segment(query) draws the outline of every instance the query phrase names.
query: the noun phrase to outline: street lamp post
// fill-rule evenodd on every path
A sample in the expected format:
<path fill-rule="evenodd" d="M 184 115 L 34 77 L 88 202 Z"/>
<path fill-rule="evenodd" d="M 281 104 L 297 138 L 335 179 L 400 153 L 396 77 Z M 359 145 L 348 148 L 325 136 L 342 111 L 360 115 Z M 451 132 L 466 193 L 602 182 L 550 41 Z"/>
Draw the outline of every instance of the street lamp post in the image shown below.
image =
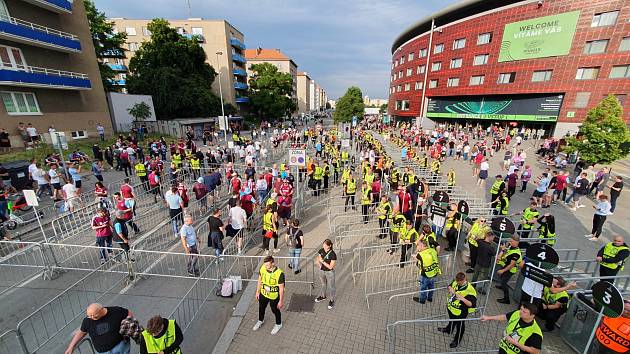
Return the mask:
<path fill-rule="evenodd" d="M 226 143 L 227 143 L 227 121 L 225 118 L 224 106 L 223 99 L 222 91 L 221 74 L 222 69 L 220 67 L 218 75 L 219 79 L 219 84 L 220 98 L 221 108 L 223 123 L 224 138 Z M 219 57 L 219 56 L 223 54 L 223 52 L 219 51 L 220 52 L 216 52 L 217 60 L 217 65 L 220 66 Z"/>

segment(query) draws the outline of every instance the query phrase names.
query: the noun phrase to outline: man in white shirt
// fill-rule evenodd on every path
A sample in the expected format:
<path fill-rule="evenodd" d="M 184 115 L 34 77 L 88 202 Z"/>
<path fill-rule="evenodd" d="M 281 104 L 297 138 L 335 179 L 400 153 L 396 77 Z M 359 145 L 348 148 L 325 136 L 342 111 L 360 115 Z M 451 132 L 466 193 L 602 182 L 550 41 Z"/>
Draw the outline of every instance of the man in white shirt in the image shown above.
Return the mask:
<path fill-rule="evenodd" d="M 78 206 L 78 199 L 77 190 L 75 186 L 70 179 L 69 181 L 68 179 L 62 188 L 64 198 L 67 211 L 73 212 Z"/>
<path fill-rule="evenodd" d="M 236 238 L 238 253 L 240 254 L 242 250 L 243 238 L 243 234 L 238 232 L 242 229 L 246 227 L 247 223 L 247 215 L 245 211 L 241 206 L 240 200 L 238 200 L 235 206 L 230 209 L 228 216 L 228 221 L 229 227 L 227 231 L 228 236 L 237 236 L 237 240 Z"/>
<path fill-rule="evenodd" d="M 28 167 L 29 179 L 31 183 L 31 187 L 32 185 L 32 184 L 35 180 L 35 174 L 37 170 L 37 160 L 32 158 L 31 163 Z"/>

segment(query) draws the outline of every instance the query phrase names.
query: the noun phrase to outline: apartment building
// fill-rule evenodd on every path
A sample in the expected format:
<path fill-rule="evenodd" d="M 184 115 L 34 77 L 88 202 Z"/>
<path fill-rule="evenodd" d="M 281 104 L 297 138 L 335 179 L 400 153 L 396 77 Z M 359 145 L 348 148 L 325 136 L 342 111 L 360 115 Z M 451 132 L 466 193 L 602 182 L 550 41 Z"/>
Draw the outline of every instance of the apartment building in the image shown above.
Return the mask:
<path fill-rule="evenodd" d="M 303 114 L 310 112 L 310 101 L 311 97 L 310 92 L 310 85 L 311 79 L 307 72 L 298 72 L 297 77 L 297 91 L 298 113 Z"/>
<path fill-rule="evenodd" d="M 208 63 L 217 71 L 218 75 L 212 86 L 214 92 L 218 95 L 222 94 L 225 103 L 229 103 L 241 110 L 249 101 L 246 92 L 248 87 L 247 83 L 246 60 L 243 54 L 246 48 L 243 34 L 228 22 L 220 19 L 214 20 L 199 18 L 190 18 L 185 20 L 168 20 L 172 27 L 176 28 L 181 35 L 196 40 L 206 53 Z M 143 41 L 149 41 L 151 34 L 147 27 L 151 20 L 143 19 L 112 18 L 118 32 L 127 32 L 127 38 L 125 46 L 126 54 L 123 58 L 119 55 L 108 59 L 108 65 L 118 72 L 116 79 L 116 84 L 124 88 L 129 60 L 140 47 Z"/>
<path fill-rule="evenodd" d="M 276 66 L 280 72 L 289 73 L 293 80 L 293 87 L 292 98 L 297 100 L 298 94 L 298 82 L 297 78 L 298 74 L 297 68 L 298 68 L 297 64 L 278 49 L 269 49 L 258 48 L 254 49 L 248 49 L 244 51 L 244 55 L 247 62 L 247 72 L 249 77 L 252 77 L 251 65 L 267 62 Z"/>
<path fill-rule="evenodd" d="M 0 0 L 0 94 L 3 104 L 0 110 L 0 127 L 8 129 L 13 147 L 24 146 L 16 126 L 21 122 L 33 124 L 44 140 L 50 140 L 48 132 L 50 127 L 66 134 L 68 140 L 85 138 L 96 135 L 96 124 L 102 124 L 107 132 L 111 132 L 111 123 L 84 6 L 82 1 L 56 0 Z"/>

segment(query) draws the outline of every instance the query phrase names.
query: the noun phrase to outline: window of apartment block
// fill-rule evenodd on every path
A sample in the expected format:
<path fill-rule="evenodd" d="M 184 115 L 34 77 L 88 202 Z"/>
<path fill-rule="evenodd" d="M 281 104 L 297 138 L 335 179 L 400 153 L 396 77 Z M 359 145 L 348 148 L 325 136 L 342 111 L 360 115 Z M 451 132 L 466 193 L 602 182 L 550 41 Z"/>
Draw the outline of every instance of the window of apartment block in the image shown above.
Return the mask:
<path fill-rule="evenodd" d="M 125 31 L 127 35 L 131 36 L 135 36 L 136 35 L 136 31 L 135 27 L 125 27 Z"/>
<path fill-rule="evenodd" d="M 531 81 L 534 82 L 539 82 L 550 81 L 551 79 L 552 74 L 552 70 L 543 70 L 539 71 L 535 71 L 533 72 Z"/>
<path fill-rule="evenodd" d="M 408 111 L 410 108 L 410 104 L 409 100 L 402 100 L 401 105 L 401 110 L 406 111 Z"/>
<path fill-rule="evenodd" d="M 406 76 L 408 77 L 412 75 L 413 71 L 412 68 L 407 68 L 406 72 Z"/>
<path fill-rule="evenodd" d="M 438 86 L 438 80 L 436 79 L 432 80 L 430 80 L 429 83 L 429 88 L 437 88 Z"/>
<path fill-rule="evenodd" d="M 425 73 L 426 66 L 424 65 L 420 65 L 419 67 L 418 65 L 416 72 L 417 74 L 421 74 Z"/>
<path fill-rule="evenodd" d="M 447 87 L 455 87 L 459 86 L 459 82 L 461 80 L 458 78 L 449 78 L 447 83 Z"/>
<path fill-rule="evenodd" d="M 592 67 L 590 68 L 578 68 L 575 79 L 577 80 L 581 80 L 596 79 L 598 75 L 600 67 Z"/>
<path fill-rule="evenodd" d="M 191 29 L 191 33 L 195 35 L 203 35 L 203 28 L 199 27 L 192 27 Z"/>
<path fill-rule="evenodd" d="M 129 42 L 129 50 L 132 51 L 137 51 L 139 47 L 137 42 Z"/>
<path fill-rule="evenodd" d="M 490 43 L 492 39 L 492 33 L 490 32 L 486 32 L 488 33 L 482 33 L 478 35 L 477 44 L 477 45 L 481 45 Z"/>
<path fill-rule="evenodd" d="M 404 56 L 400 58 L 400 64 L 404 64 L 405 62 L 405 57 Z"/>
<path fill-rule="evenodd" d="M 142 31 L 144 36 L 151 36 L 151 32 L 149 31 L 147 27 L 142 27 Z"/>
<path fill-rule="evenodd" d="M 486 65 L 488 62 L 489 58 L 489 54 L 482 54 L 480 55 L 476 55 L 473 60 L 473 65 L 477 66 L 480 65 Z"/>
<path fill-rule="evenodd" d="M 498 77 L 497 83 L 500 84 L 509 84 L 514 82 L 516 77 L 516 72 L 510 72 L 508 73 L 500 73 Z"/>
<path fill-rule="evenodd" d="M 588 104 L 590 98 L 591 92 L 578 92 L 576 95 L 575 101 L 573 107 L 576 108 L 586 108 Z"/>
<path fill-rule="evenodd" d="M 484 82 L 485 76 L 483 75 L 478 75 L 474 76 L 471 76 L 469 83 L 470 86 L 482 85 Z"/>
<path fill-rule="evenodd" d="M 609 26 L 614 25 L 618 16 L 619 12 L 620 11 L 609 11 L 611 12 L 598 13 L 594 14 L 593 18 L 592 19 L 591 27 Z"/>
<path fill-rule="evenodd" d="M 438 54 L 443 52 L 444 50 L 444 44 L 442 43 L 438 44 L 437 43 L 434 47 L 434 54 Z"/>
<path fill-rule="evenodd" d="M 408 55 L 408 61 L 410 61 L 414 60 L 414 52 L 410 52 Z"/>
<path fill-rule="evenodd" d="M 460 68 L 462 65 L 463 59 L 461 58 L 453 58 L 455 59 L 451 59 L 450 66 L 450 68 Z"/>
<path fill-rule="evenodd" d="M 609 41 L 607 40 L 595 40 L 593 41 L 587 41 L 583 52 L 585 54 L 595 54 L 604 53 L 606 50 Z"/>
<path fill-rule="evenodd" d="M 397 92 L 401 92 L 402 90 L 402 86 L 401 85 L 397 85 Z"/>
<path fill-rule="evenodd" d="M 394 63 L 394 67 L 397 67 L 398 65 L 398 61 L 397 59 Z"/>
<path fill-rule="evenodd" d="M 176 27 L 176 29 L 177 33 L 181 35 L 187 32 L 185 30 L 183 27 Z"/>
<path fill-rule="evenodd" d="M 80 139 L 84 139 L 88 137 L 87 131 L 83 130 L 78 130 L 80 131 L 72 131 L 71 133 L 72 139 L 76 140 Z"/>
<path fill-rule="evenodd" d="M 0 96 L 1 96 L 6 110 L 9 115 L 40 115 L 41 113 L 36 97 L 34 93 L 26 92 L 18 92 L 4 91 L 0 92 Z"/>
<path fill-rule="evenodd" d="M 439 71 L 441 68 L 441 64 L 443 63 L 439 62 L 434 62 L 431 67 L 431 71 Z"/>
<path fill-rule="evenodd" d="M 404 86 L 404 91 L 410 91 L 410 83 L 406 83 Z"/>
<path fill-rule="evenodd" d="M 427 48 L 422 48 L 424 49 L 420 49 L 419 54 L 420 59 L 422 57 L 426 57 L 427 55 Z"/>
<path fill-rule="evenodd" d="M 626 37 L 622 39 L 620 43 L 619 50 L 620 52 L 625 51 L 630 51 L 630 37 Z"/>
<path fill-rule="evenodd" d="M 465 47 L 466 42 L 466 38 L 461 38 L 453 41 L 453 50 L 462 49 Z"/>
<path fill-rule="evenodd" d="M 630 78 L 630 65 L 623 65 L 621 66 L 613 66 L 610 72 L 609 77 L 610 78 Z"/>
<path fill-rule="evenodd" d="M 419 82 L 415 82 L 415 84 L 414 89 L 417 90 L 421 90 L 422 88 L 423 82 L 417 81 Z"/>
<path fill-rule="evenodd" d="M 397 110 L 401 110 L 401 101 L 396 101 L 395 108 Z"/>
<path fill-rule="evenodd" d="M 24 71 L 28 68 L 22 51 L 18 48 L 0 45 L 0 68 L 4 69 L 15 70 L 20 70 Z"/>

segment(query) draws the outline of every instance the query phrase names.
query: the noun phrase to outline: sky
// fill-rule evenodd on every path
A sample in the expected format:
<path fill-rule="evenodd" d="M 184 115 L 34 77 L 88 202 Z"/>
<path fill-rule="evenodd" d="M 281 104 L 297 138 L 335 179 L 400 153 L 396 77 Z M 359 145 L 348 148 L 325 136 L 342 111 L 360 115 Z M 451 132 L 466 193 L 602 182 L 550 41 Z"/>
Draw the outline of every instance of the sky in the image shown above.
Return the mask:
<path fill-rule="evenodd" d="M 364 94 L 374 98 L 387 98 L 391 60 L 391 46 L 395 38 L 404 30 L 417 21 L 458 1 L 456 0 L 326 0 L 301 1 L 295 0 L 94 0 L 97 8 L 109 17 L 119 17 L 143 19 L 160 17 L 168 19 L 184 19 L 190 17 L 200 17 L 210 19 L 225 19 L 243 33 L 248 48 L 279 48 L 298 65 L 298 70 L 306 72 L 327 91 L 329 98 L 335 99 L 343 95 L 349 86 L 359 86 Z M 189 17 L 188 1 L 192 10 Z"/>

